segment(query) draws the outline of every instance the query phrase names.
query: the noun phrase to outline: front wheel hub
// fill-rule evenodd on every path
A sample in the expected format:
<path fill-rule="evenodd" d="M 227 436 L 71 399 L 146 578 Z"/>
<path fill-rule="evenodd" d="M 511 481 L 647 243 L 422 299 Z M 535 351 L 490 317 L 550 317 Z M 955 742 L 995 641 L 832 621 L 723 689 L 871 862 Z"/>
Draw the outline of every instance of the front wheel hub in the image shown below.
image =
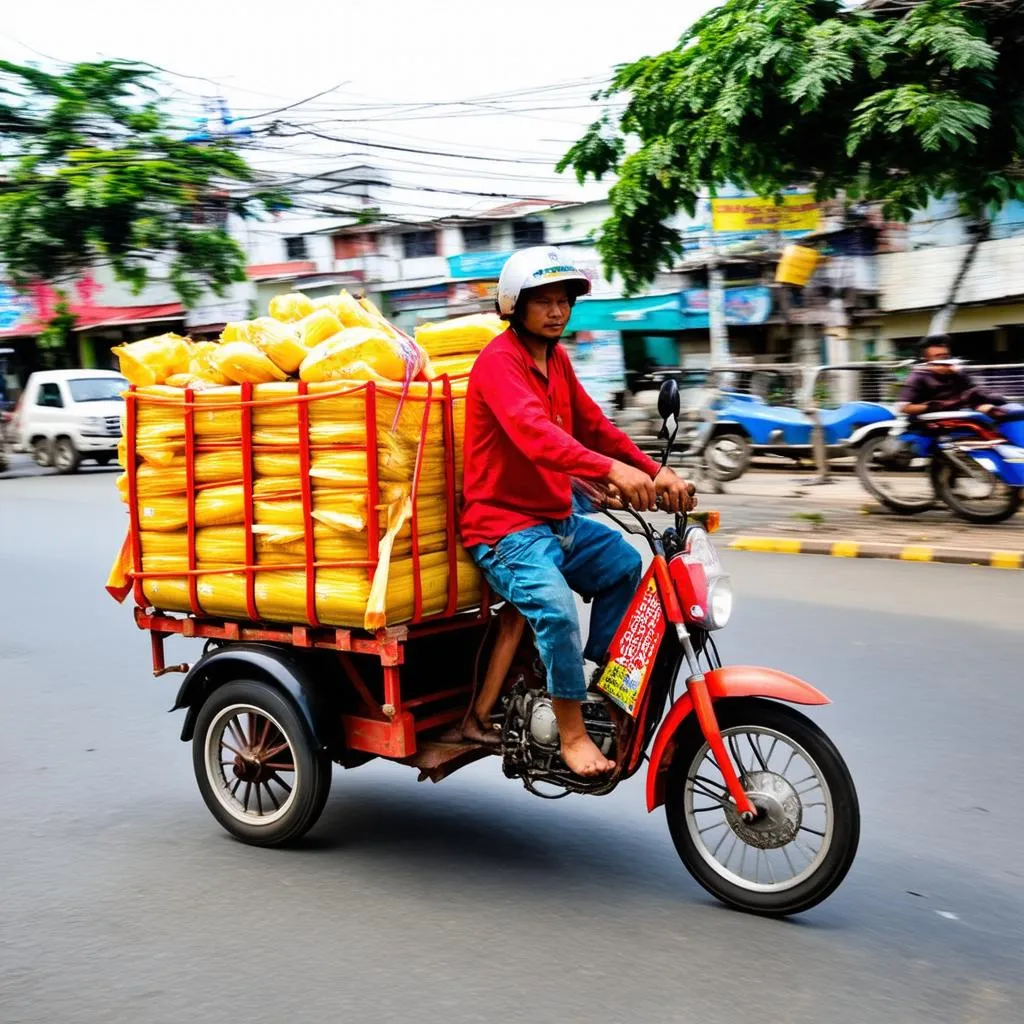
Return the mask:
<path fill-rule="evenodd" d="M 747 772 L 744 781 L 745 792 L 758 813 L 753 821 L 747 822 L 730 802 L 725 808 L 725 815 L 731 829 L 744 842 L 751 846 L 762 849 L 774 849 L 782 847 L 793 841 L 799 831 L 802 821 L 802 808 L 800 798 L 792 784 L 783 776 L 773 772 Z"/>

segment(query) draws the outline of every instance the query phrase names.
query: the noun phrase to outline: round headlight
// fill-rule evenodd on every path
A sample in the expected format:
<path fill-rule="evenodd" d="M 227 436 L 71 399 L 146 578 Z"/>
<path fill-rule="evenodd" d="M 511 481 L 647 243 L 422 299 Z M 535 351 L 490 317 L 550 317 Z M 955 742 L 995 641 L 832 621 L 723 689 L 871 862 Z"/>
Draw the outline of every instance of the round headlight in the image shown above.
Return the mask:
<path fill-rule="evenodd" d="M 729 576 L 720 576 L 709 581 L 708 600 L 708 626 L 713 629 L 720 629 L 725 627 L 730 620 L 733 608 L 733 592 Z"/>

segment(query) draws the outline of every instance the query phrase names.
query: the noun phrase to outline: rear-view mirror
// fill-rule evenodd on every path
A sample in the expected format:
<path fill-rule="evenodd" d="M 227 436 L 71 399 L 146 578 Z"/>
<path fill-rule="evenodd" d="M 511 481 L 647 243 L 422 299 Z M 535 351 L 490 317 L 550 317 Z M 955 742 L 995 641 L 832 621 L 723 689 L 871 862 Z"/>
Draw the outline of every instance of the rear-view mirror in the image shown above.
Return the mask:
<path fill-rule="evenodd" d="M 671 377 L 663 382 L 659 391 L 658 402 L 658 411 L 662 420 L 667 422 L 671 419 L 677 419 L 680 411 L 680 395 L 677 381 Z"/>

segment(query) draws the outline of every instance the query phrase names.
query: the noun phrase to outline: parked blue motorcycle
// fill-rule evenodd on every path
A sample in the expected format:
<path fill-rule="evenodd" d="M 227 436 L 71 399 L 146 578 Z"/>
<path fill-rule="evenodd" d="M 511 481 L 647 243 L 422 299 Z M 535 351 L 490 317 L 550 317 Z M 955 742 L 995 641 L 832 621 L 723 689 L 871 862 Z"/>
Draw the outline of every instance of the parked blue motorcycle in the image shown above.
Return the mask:
<path fill-rule="evenodd" d="M 886 437 L 872 439 L 859 450 L 856 469 L 863 486 L 882 504 L 899 514 L 912 514 L 931 508 L 937 498 L 959 517 L 973 523 L 999 523 L 1015 515 L 1024 500 L 1024 405 L 1010 404 L 994 410 L 992 416 L 971 409 L 930 413 L 899 422 Z"/>

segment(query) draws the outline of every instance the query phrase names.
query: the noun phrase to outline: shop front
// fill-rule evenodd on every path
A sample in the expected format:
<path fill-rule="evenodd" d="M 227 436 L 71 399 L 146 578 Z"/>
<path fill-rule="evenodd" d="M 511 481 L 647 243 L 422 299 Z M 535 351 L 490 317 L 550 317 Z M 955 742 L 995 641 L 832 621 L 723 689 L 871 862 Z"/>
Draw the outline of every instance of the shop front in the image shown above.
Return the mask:
<path fill-rule="evenodd" d="M 444 283 L 425 286 L 382 291 L 383 311 L 388 318 L 403 331 L 412 334 L 418 325 L 428 322 L 446 319 L 449 315 L 451 288 L 449 284 Z"/>
<path fill-rule="evenodd" d="M 690 289 L 684 291 L 630 298 L 580 299 L 573 311 L 567 332 L 578 336 L 599 332 L 616 332 L 621 340 L 624 374 L 627 385 L 632 389 L 636 379 L 661 368 L 676 368 L 683 372 L 705 370 L 710 364 L 708 293 L 706 289 Z M 771 288 L 760 286 L 725 289 L 725 310 L 731 350 L 736 356 L 750 358 L 770 355 L 777 344 L 781 326 L 772 324 L 773 305 Z"/>

